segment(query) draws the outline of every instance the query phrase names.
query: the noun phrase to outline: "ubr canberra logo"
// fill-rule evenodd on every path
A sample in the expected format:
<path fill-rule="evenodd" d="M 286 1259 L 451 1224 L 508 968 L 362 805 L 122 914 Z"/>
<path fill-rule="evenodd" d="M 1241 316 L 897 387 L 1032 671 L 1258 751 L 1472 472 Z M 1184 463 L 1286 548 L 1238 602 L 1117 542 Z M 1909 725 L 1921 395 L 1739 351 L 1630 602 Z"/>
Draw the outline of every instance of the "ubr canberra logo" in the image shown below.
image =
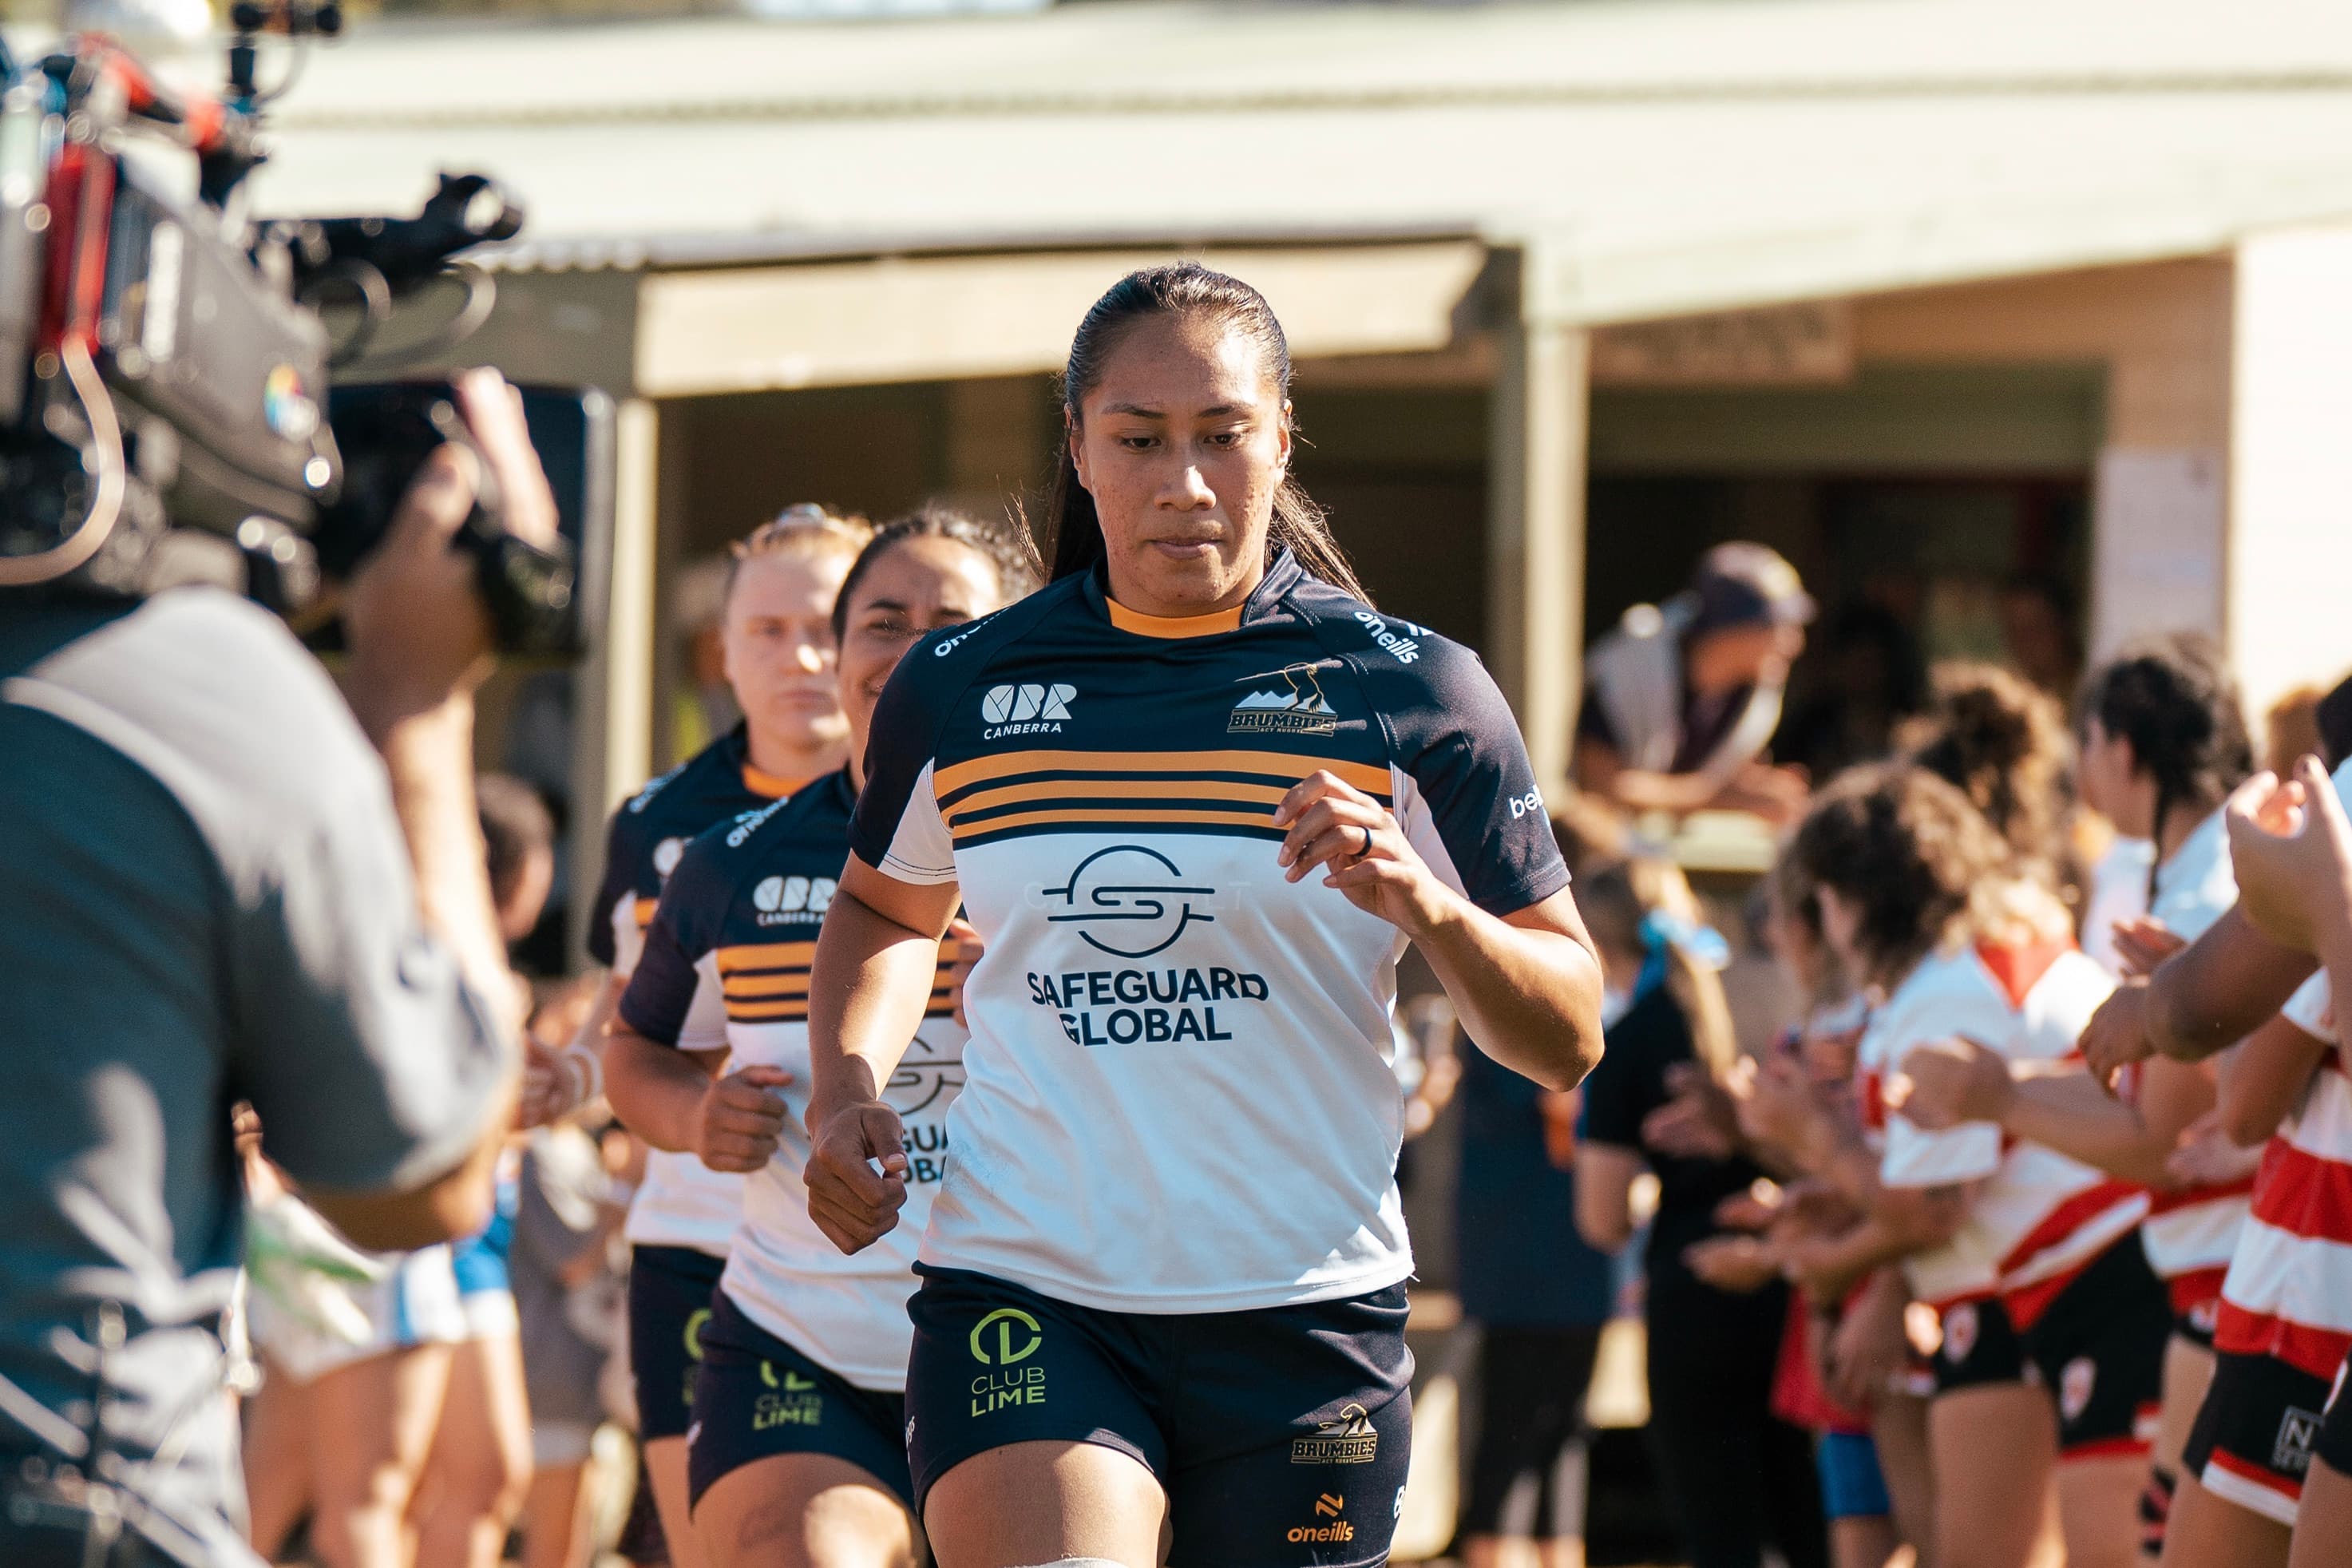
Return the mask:
<path fill-rule="evenodd" d="M 1334 1417 L 1318 1423 L 1318 1433 L 1295 1438 L 1291 1447 L 1290 1462 L 1294 1464 L 1363 1464 L 1376 1461 L 1379 1435 L 1360 1404 L 1349 1403 Z"/>
<path fill-rule="evenodd" d="M 1325 696 L 1317 675 L 1318 669 L 1339 667 L 1337 659 L 1290 665 L 1244 679 L 1254 689 L 1235 705 L 1229 719 L 1228 731 L 1237 733 L 1327 734 L 1336 731 L 1339 718 Z"/>
<path fill-rule="evenodd" d="M 1058 733 L 1071 716 L 1068 705 L 1076 696 L 1075 687 L 1066 684 L 1024 684 L 992 686 L 982 698 L 983 740 L 1034 733 Z"/>
<path fill-rule="evenodd" d="M 838 888 L 835 879 L 827 878 L 769 876 L 755 886 L 752 895 L 756 922 L 762 927 L 790 923 L 810 923 L 821 921 Z"/>

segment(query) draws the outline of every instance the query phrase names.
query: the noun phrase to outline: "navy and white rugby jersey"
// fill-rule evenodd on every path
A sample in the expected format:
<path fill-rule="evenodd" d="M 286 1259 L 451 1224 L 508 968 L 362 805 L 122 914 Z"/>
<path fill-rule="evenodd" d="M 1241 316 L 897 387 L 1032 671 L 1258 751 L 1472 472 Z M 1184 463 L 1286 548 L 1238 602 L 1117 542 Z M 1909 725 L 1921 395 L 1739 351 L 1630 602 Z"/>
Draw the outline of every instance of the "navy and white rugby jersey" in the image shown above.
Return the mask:
<path fill-rule="evenodd" d="M 747 731 L 741 725 L 646 786 L 615 812 L 609 826 L 605 874 L 588 935 L 591 954 L 624 978 L 634 971 L 660 893 L 689 841 L 713 825 L 789 795 L 793 785 L 754 770 L 749 762 Z M 653 1150 L 625 1224 L 626 1239 L 638 1245 L 683 1246 L 723 1258 L 740 1209 L 741 1177 L 708 1169 L 696 1157 Z"/>
<path fill-rule="evenodd" d="M 946 1169 L 947 1110 L 961 1085 L 965 1031 L 952 1019 L 958 999 L 947 952 L 922 1026 L 882 1093 L 903 1119 L 910 1180 L 900 1228 L 864 1251 L 845 1258 L 809 1218 L 803 1174 L 809 1151 L 804 1121 L 812 1079 L 806 1025 L 809 979 L 817 932 L 845 861 L 854 795 L 845 770 L 809 784 L 793 796 L 709 830 L 689 844 L 662 896 L 639 963 L 620 1004 L 621 1017 L 640 1035 L 688 1050 L 730 1050 L 731 1068 L 768 1064 L 791 1073 L 793 1082 L 777 1091 L 789 1108 L 779 1149 L 767 1166 L 744 1179 L 742 1207 L 720 1286 L 747 1317 L 860 1388 L 902 1390 L 912 1333 L 904 1305 L 916 1282 L 910 1269 L 928 1211 Z"/>
<path fill-rule="evenodd" d="M 1277 865 L 1274 807 L 1301 779 L 1325 768 L 1389 806 L 1435 873 L 1490 913 L 1514 913 L 1559 891 L 1569 880 L 1512 714 L 1473 653 L 1307 577 L 1286 551 L 1241 609 L 1175 621 L 1137 616 L 1108 599 L 1099 572 L 1063 580 L 993 616 L 924 640 L 898 667 L 878 707 L 851 845 L 866 863 L 908 883 L 956 883 L 986 947 L 967 984 L 967 1086 L 948 1118 L 955 1156 L 932 1212 L 922 1261 L 994 1274 L 1059 1299 L 1114 1311 L 1181 1313 L 1250 1309 L 1357 1295 L 1408 1277 L 1412 1262 L 1392 1175 L 1402 1126 L 1390 1021 L 1402 935 L 1310 874 L 1293 886 Z"/>

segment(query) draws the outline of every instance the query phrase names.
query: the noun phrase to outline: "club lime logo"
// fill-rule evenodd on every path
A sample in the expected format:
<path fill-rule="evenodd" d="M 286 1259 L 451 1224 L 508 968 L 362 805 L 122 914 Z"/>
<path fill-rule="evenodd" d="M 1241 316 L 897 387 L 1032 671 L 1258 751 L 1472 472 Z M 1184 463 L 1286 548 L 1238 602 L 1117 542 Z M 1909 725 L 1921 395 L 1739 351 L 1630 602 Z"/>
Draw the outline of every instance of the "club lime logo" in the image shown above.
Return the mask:
<path fill-rule="evenodd" d="M 698 1363 L 703 1359 L 700 1335 L 711 1317 L 711 1310 L 708 1308 L 695 1310 L 687 1321 L 683 1332 L 683 1344 L 690 1360 Z"/>
<path fill-rule="evenodd" d="M 1139 846 L 1118 846 L 1099 850 L 1081 861 L 1064 886 L 1041 890 L 1047 906 L 1059 900 L 1066 912 L 1047 914 L 1048 923 L 1078 925 L 1081 939 L 1098 951 L 1119 958 L 1147 959 L 1172 946 L 1192 924 L 1211 922 L 1214 888 L 1192 884 L 1173 861 L 1158 851 Z"/>
<path fill-rule="evenodd" d="M 995 1369 L 975 1377 L 971 1381 L 971 1415 L 978 1418 L 1009 1406 L 1041 1405 L 1046 1402 L 1046 1371 L 1042 1365 L 1025 1364 L 1043 1344 L 1042 1330 L 1034 1317 L 1016 1309 L 1002 1308 L 991 1311 L 975 1325 L 968 1340 L 971 1354 L 979 1364 Z"/>
<path fill-rule="evenodd" d="M 1036 1320 L 1023 1310 L 1008 1308 L 996 1310 L 984 1316 L 971 1332 L 969 1342 L 973 1358 L 982 1364 L 1006 1366 L 1027 1360 L 1042 1345 L 1042 1331 Z"/>
<path fill-rule="evenodd" d="M 760 1394 L 754 1404 L 751 1426 L 754 1433 L 783 1426 L 813 1427 L 822 1425 L 824 1403 L 818 1381 L 803 1375 L 787 1365 L 779 1378 L 776 1364 L 763 1358 L 760 1363 L 760 1378 L 771 1392 Z"/>

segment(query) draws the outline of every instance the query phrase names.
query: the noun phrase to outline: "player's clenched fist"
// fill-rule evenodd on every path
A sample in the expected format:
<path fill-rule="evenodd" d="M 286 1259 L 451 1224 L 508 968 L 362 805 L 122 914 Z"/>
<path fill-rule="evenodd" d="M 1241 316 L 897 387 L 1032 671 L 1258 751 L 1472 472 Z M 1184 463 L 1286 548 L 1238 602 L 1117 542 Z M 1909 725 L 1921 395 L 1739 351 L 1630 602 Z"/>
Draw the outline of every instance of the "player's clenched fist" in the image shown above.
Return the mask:
<path fill-rule="evenodd" d="M 908 1160 L 903 1149 L 903 1126 L 895 1110 L 879 1100 L 846 1103 L 821 1120 L 812 1116 L 813 1148 L 805 1176 L 811 1217 L 845 1254 L 854 1254 L 894 1229 L 907 1197 Z"/>
<path fill-rule="evenodd" d="M 776 1150 L 788 1110 L 782 1099 L 772 1091 L 791 1084 L 793 1076 L 774 1067 L 750 1066 L 715 1080 L 703 1098 L 697 1151 L 705 1164 L 716 1171 L 747 1173 L 763 1168 Z"/>

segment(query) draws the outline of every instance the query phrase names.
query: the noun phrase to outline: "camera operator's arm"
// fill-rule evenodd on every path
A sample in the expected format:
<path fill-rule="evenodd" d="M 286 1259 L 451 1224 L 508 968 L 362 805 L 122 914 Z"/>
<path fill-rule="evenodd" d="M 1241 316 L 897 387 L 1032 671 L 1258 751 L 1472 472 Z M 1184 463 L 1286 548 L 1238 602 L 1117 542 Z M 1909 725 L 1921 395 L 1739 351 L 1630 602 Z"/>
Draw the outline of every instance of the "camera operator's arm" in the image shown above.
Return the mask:
<path fill-rule="evenodd" d="M 473 505 L 478 479 L 471 455 L 444 447 L 421 469 L 383 544 L 355 577 L 343 605 L 352 652 L 346 690 L 354 714 L 381 753 L 413 876 L 415 917 L 438 938 L 446 954 L 401 951 L 394 966 L 403 995 L 355 997 L 386 1005 L 385 1016 L 360 1021 L 389 1026 L 434 987 L 417 973 L 454 960 L 463 1019 L 408 1019 L 420 1037 L 404 1041 L 397 1031 L 366 1043 L 387 1057 L 394 1116 L 404 1121 L 445 1089 L 461 1097 L 440 1111 L 451 1124 L 374 1182 L 296 1168 L 312 1202 L 359 1244 L 404 1248 L 470 1233 L 488 1219 L 491 1168 L 513 1098 L 510 1047 L 521 1024 L 491 904 L 472 784 L 472 692 L 488 668 L 489 625 L 474 589 L 473 563 L 450 546 Z M 506 525 L 530 538 L 553 533 L 553 509 L 510 394 L 497 376 L 476 374 L 459 386 L 469 425 L 507 501 Z M 423 1033 L 457 1023 L 458 1070 L 450 1079 L 418 1083 L 432 1058 Z M 316 1103 L 297 1109 L 297 1118 L 338 1120 Z M 266 1109 L 264 1120 L 275 1145 L 286 1119 Z M 487 1069 L 474 1056 L 486 1049 L 497 1066 Z M 345 895 L 366 896 L 364 881 Z"/>

